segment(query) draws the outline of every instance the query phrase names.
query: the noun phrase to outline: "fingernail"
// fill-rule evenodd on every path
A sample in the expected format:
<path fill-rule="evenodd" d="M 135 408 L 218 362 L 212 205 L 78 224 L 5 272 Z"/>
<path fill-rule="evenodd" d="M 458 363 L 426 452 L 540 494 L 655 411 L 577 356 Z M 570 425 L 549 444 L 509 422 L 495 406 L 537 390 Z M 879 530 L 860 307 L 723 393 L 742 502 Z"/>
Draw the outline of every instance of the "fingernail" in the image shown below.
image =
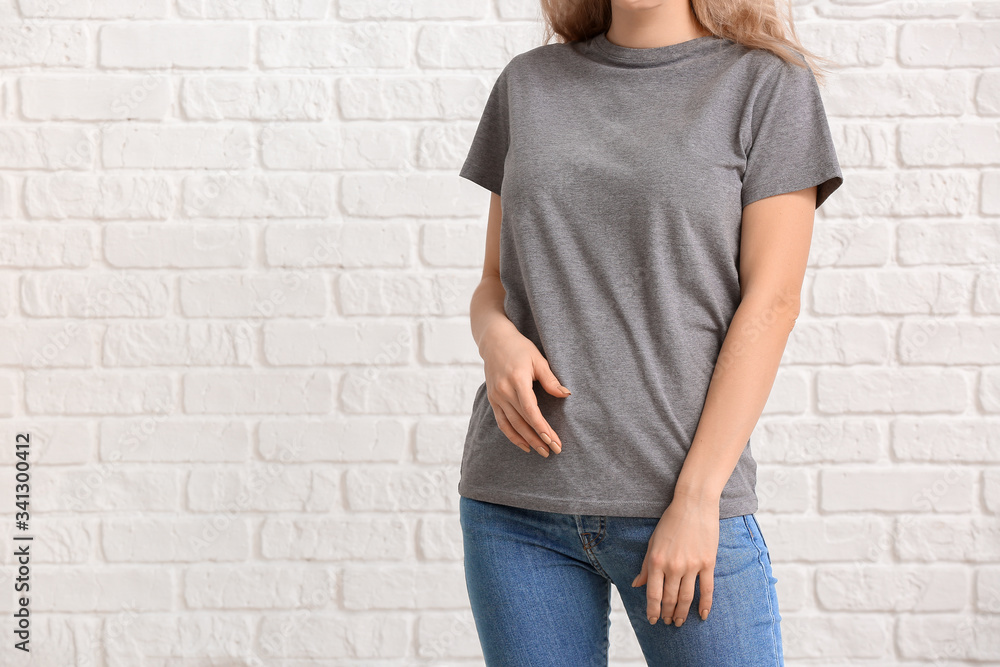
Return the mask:
<path fill-rule="evenodd" d="M 540 432 L 540 437 L 545 444 L 550 445 L 552 444 L 552 441 L 548 434 L 543 432 L 541 434 Z"/>
<path fill-rule="evenodd" d="M 548 457 L 548 451 L 543 448 L 538 448 L 537 450 L 539 454 L 540 454 L 544 457 Z"/>
<path fill-rule="evenodd" d="M 655 624 L 657 619 L 655 617 L 650 616 L 648 619 L 650 623 L 651 624 Z"/>
<path fill-rule="evenodd" d="M 567 394 L 571 394 L 570 390 L 564 386 L 560 385 L 559 387 L 561 391 L 562 391 Z"/>
<path fill-rule="evenodd" d="M 679 617 L 674 619 L 674 622 L 677 627 L 680 627 L 683 622 L 684 619 Z"/>
<path fill-rule="evenodd" d="M 707 617 L 709 612 L 707 609 L 701 611 L 701 619 L 703 620 L 707 620 Z"/>

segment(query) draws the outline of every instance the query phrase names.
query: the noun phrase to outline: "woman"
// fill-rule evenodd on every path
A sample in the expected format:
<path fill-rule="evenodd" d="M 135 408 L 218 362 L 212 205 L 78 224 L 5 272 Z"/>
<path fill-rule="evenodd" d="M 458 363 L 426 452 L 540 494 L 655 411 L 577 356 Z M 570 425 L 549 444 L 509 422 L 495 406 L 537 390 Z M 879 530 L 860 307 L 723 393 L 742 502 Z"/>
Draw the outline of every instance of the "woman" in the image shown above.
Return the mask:
<path fill-rule="evenodd" d="M 780 618 L 769 552 L 757 521 L 756 466 L 748 441 L 770 392 L 788 335 L 796 319 L 815 211 L 843 181 L 810 57 L 794 38 L 790 13 L 782 19 L 771 0 L 542 0 L 547 24 L 562 40 L 515 55 L 496 80 L 460 175 L 492 191 L 483 277 L 470 304 L 471 327 L 487 376 L 475 396 L 458 487 L 468 590 L 487 665 L 607 665 L 610 584 L 616 585 L 649 665 L 783 665 Z"/>

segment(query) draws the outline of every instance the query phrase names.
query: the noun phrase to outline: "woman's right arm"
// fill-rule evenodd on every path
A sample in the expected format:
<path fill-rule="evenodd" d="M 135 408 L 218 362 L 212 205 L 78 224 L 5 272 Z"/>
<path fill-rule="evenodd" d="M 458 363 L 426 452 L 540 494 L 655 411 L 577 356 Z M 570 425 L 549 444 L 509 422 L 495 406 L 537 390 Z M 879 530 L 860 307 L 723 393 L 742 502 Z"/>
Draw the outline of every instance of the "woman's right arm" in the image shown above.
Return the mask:
<path fill-rule="evenodd" d="M 488 400 L 493 408 L 499 427 L 514 444 L 529 454 L 532 448 L 547 457 L 551 450 L 559 453 L 563 447 L 561 441 L 539 410 L 532 383 L 537 379 L 545 390 L 554 396 L 564 398 L 571 394 L 558 381 L 537 346 L 519 332 L 515 325 L 507 318 L 504 307 L 505 290 L 501 282 L 499 266 L 500 232 L 502 213 L 500 196 L 492 192 L 489 210 L 483 276 L 472 297 L 470 304 L 470 318 L 473 336 L 484 362 Z"/>

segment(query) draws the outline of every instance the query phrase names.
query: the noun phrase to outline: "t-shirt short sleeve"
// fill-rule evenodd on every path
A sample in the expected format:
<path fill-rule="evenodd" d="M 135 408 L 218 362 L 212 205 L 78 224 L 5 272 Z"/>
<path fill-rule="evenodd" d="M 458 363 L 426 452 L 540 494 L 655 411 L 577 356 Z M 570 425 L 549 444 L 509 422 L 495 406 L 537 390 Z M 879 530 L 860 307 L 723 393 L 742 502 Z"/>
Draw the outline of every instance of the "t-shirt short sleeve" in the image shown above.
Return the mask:
<path fill-rule="evenodd" d="M 765 76 L 752 104 L 750 128 L 751 141 L 742 183 L 742 207 L 763 198 L 817 186 L 816 209 L 842 184 L 843 178 L 817 81 L 811 70 L 793 64 L 782 59 Z"/>
<path fill-rule="evenodd" d="M 509 138 L 507 83 L 507 68 L 503 69 L 495 82 L 489 95 L 468 153 L 458 175 L 480 185 L 500 195 L 504 172 L 504 164 L 508 150 Z"/>

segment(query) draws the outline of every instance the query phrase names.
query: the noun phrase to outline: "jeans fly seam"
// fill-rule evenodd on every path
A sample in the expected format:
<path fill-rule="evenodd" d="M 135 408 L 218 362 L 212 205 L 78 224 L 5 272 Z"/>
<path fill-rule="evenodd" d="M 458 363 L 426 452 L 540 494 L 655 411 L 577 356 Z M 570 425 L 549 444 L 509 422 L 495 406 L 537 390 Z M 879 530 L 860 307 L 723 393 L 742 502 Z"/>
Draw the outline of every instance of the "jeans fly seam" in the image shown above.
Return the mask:
<path fill-rule="evenodd" d="M 601 565 L 596 555 L 592 549 L 593 543 L 584 544 L 584 550 L 591 564 L 599 574 L 609 581 L 612 581 L 611 577 L 606 572 Z"/>
<path fill-rule="evenodd" d="M 779 655 L 777 639 L 774 628 L 778 621 L 775 616 L 771 600 L 770 591 L 771 585 L 763 559 L 763 552 L 757 544 L 754 535 L 753 530 L 750 526 L 747 515 L 743 515 L 745 525 L 750 535 L 752 541 L 758 552 L 758 562 L 764 575 L 764 579 L 768 582 L 766 592 L 769 613 L 772 622 L 771 627 L 772 645 L 777 665 L 783 664 Z"/>
<path fill-rule="evenodd" d="M 589 550 L 597 546 L 603 539 L 606 532 L 607 516 L 598 516 L 599 520 L 599 528 L 596 534 L 589 532 L 581 532 L 580 535 L 584 543 L 583 545 L 585 549 Z M 583 526 L 579 519 L 577 519 L 578 526 Z"/>
<path fill-rule="evenodd" d="M 582 533 L 587 536 L 587 542 L 585 543 L 584 548 L 589 550 L 597 546 L 604 538 L 606 530 L 606 516 L 599 516 L 599 529 L 596 536 L 592 533 Z"/>

